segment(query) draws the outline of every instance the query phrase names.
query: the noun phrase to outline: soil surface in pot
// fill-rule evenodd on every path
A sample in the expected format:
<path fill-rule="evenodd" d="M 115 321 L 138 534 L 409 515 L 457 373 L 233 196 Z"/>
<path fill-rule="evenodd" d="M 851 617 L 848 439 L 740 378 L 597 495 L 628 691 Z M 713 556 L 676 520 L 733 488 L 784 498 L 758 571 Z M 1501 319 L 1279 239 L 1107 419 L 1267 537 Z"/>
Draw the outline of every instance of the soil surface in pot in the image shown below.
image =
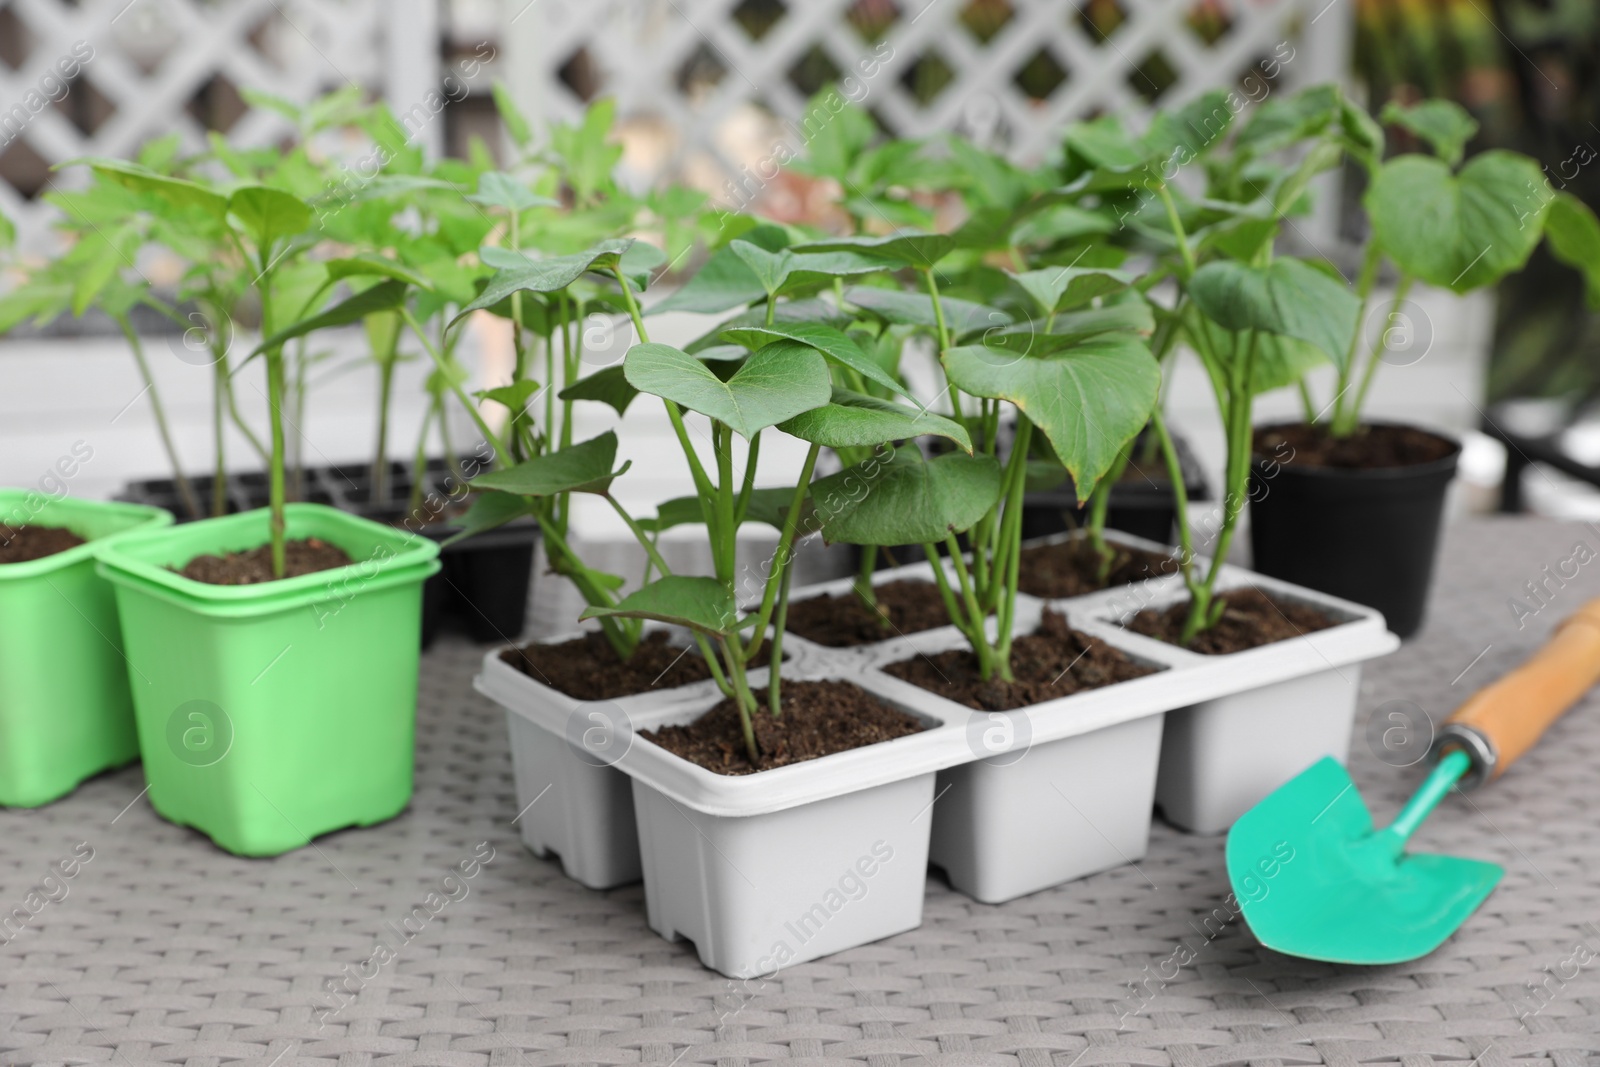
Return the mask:
<path fill-rule="evenodd" d="M 1105 580 L 1099 578 L 1100 557 L 1085 538 L 1077 538 L 1057 543 L 1024 547 L 1019 563 L 1019 587 L 1023 593 L 1045 598 L 1059 598 L 1085 595 L 1099 590 L 1164 576 L 1177 571 L 1177 563 L 1165 555 L 1106 542 L 1115 554 Z"/>
<path fill-rule="evenodd" d="M 754 694 L 759 709 L 752 722 L 761 759 L 755 766 L 749 761 L 737 708 L 732 700 L 724 699 L 690 724 L 640 732 L 642 736 L 670 752 L 711 771 L 727 775 L 744 775 L 802 762 L 921 732 L 926 727 L 915 718 L 888 705 L 851 683 L 838 681 L 789 681 L 781 686 L 782 714 L 777 719 L 766 711 L 767 689 L 755 689 Z"/>
<path fill-rule="evenodd" d="M 883 670 L 914 685 L 980 711 L 1001 711 L 1026 707 L 1080 692 L 1156 673 L 1157 668 L 1144 666 L 1100 640 L 1070 628 L 1064 615 L 1046 609 L 1036 632 L 1015 639 L 1012 648 L 1013 681 L 981 678 L 977 656 L 967 649 L 956 649 L 930 656 L 919 656 L 887 666 Z"/>
<path fill-rule="evenodd" d="M 950 620 L 937 587 L 932 581 L 901 579 L 876 585 L 875 594 L 879 615 L 874 615 L 852 591 L 836 594 L 825 594 L 790 603 L 785 624 L 788 630 L 818 644 L 836 648 L 855 647 L 948 625 Z"/>
<path fill-rule="evenodd" d="M 615 650 L 598 630 L 557 644 L 532 643 L 502 651 L 500 659 L 538 681 L 578 700 L 604 700 L 684 686 L 709 679 L 711 674 L 697 647 L 692 644 L 686 648 L 669 643 L 670 633 L 658 630 L 645 635 L 629 662 L 619 662 Z M 767 664 L 771 644 L 766 642 L 749 668 L 753 670 Z"/>
<path fill-rule="evenodd" d="M 271 548 L 270 544 L 239 552 L 232 552 L 221 555 L 203 555 L 193 558 L 179 571 L 184 577 L 209 584 L 224 585 L 250 585 L 273 581 Z M 285 545 L 285 578 L 292 578 L 349 565 L 355 561 L 343 550 L 318 538 L 288 540 Z"/>
<path fill-rule="evenodd" d="M 1395 425 L 1364 426 L 1346 438 L 1334 438 L 1319 425 L 1292 424 L 1258 428 L 1253 434 L 1253 450 L 1258 457 L 1286 464 L 1351 469 L 1380 469 L 1413 466 L 1437 461 L 1451 454 L 1458 447 L 1447 439 L 1414 427 Z M 1291 448 L 1290 459 L 1283 458 Z"/>
<path fill-rule="evenodd" d="M 66 528 L 29 525 L 13 527 L 0 523 L 0 564 L 25 562 L 53 555 L 85 543 L 85 540 Z"/>
<path fill-rule="evenodd" d="M 1274 598 L 1257 589 L 1241 589 L 1218 594 L 1226 603 L 1222 618 L 1216 626 L 1199 634 L 1186 646 L 1190 651 L 1210 655 L 1238 652 L 1335 626 L 1344 621 L 1308 604 Z M 1130 621 L 1129 629 L 1173 644 L 1177 644 L 1189 611 L 1189 600 L 1167 608 L 1143 610 Z"/>

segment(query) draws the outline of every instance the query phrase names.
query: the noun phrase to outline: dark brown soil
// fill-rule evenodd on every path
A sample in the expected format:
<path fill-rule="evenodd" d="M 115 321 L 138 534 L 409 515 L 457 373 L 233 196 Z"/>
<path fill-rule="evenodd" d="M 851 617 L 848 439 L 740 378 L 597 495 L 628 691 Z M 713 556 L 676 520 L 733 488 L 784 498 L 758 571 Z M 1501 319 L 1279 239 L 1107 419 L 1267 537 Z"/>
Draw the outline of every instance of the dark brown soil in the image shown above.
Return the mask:
<path fill-rule="evenodd" d="M 732 700 L 723 700 L 690 724 L 643 731 L 640 735 L 678 756 L 714 772 L 727 775 L 742 775 L 798 763 L 920 732 L 926 727 L 912 716 L 891 707 L 851 683 L 836 681 L 787 682 L 781 687 L 782 715 L 775 718 L 766 711 L 767 689 L 753 692 L 760 710 L 752 720 L 761 762 L 753 766 L 749 761 L 737 708 Z"/>
<path fill-rule="evenodd" d="M 981 679 L 977 657 L 968 649 L 953 650 L 929 657 L 921 656 L 884 667 L 888 673 L 968 707 L 985 711 L 1002 711 L 1031 706 L 1053 699 L 1155 673 L 1156 668 L 1139 665 L 1101 640 L 1071 629 L 1063 615 L 1047 609 L 1035 633 L 1015 639 L 1012 648 L 1013 681 Z"/>
<path fill-rule="evenodd" d="M 249 585 L 274 581 L 270 544 L 239 552 L 233 552 L 222 555 L 201 555 L 190 560 L 179 572 L 187 578 L 209 584 L 224 585 Z M 292 578 L 349 565 L 355 561 L 343 550 L 318 538 L 289 540 L 285 546 L 285 578 Z"/>
<path fill-rule="evenodd" d="M 24 525 L 16 527 L 0 524 L 0 564 L 26 562 L 56 554 L 85 543 L 84 539 L 65 528 L 44 526 Z"/>
<path fill-rule="evenodd" d="M 1346 469 L 1381 469 L 1419 465 L 1443 459 L 1457 449 L 1456 444 L 1440 436 L 1410 426 L 1390 425 L 1363 426 L 1347 438 L 1334 438 L 1320 425 L 1288 424 L 1258 428 L 1254 431 L 1253 450 L 1258 457 L 1286 465 L 1295 464 Z"/>
<path fill-rule="evenodd" d="M 1273 598 L 1257 589 L 1242 589 L 1218 595 L 1227 603 L 1218 625 L 1196 636 L 1187 646 L 1190 651 L 1210 655 L 1225 654 L 1242 651 L 1338 625 L 1341 620 L 1309 605 Z M 1148 609 L 1135 616 L 1128 627 L 1136 632 L 1175 644 L 1180 636 L 1189 611 L 1189 600 L 1165 609 Z"/>
<path fill-rule="evenodd" d="M 518 649 L 507 649 L 500 654 L 503 661 L 569 696 L 583 700 L 609 700 L 659 689 L 672 689 L 708 679 L 712 676 L 697 646 L 681 647 L 669 644 L 670 633 L 658 630 L 645 635 L 629 662 L 619 662 L 617 655 L 602 633 L 595 631 L 558 644 L 530 643 Z M 767 642 L 749 666 L 753 669 L 767 665 L 770 646 Z"/>
<path fill-rule="evenodd" d="M 879 614 L 875 616 L 853 592 L 826 594 L 791 603 L 786 618 L 787 630 L 827 647 L 844 648 L 880 642 L 897 636 L 924 631 L 949 624 L 949 617 L 936 585 L 929 581 L 902 579 L 875 586 L 875 596 Z"/>
<path fill-rule="evenodd" d="M 1078 538 L 1060 543 L 1033 546 L 1023 549 L 1019 565 L 1019 589 L 1031 595 L 1047 598 L 1079 596 L 1100 590 L 1176 573 L 1178 566 L 1175 560 L 1161 554 L 1122 547 L 1107 541 L 1115 555 L 1106 580 L 1098 579 L 1099 556 L 1086 539 Z"/>

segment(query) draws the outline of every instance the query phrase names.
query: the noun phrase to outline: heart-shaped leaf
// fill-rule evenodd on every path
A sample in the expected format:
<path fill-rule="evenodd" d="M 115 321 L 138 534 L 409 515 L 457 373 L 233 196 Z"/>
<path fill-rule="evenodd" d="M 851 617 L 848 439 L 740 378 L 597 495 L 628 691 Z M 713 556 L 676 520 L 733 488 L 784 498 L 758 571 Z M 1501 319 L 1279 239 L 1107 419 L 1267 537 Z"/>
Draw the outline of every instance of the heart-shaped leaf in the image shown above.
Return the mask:
<path fill-rule="evenodd" d="M 956 347 L 945 352 L 943 362 L 950 383 L 973 395 L 1007 400 L 1028 416 L 1043 433 L 1070 474 L 1084 500 L 1115 460 L 1122 446 L 1145 426 L 1156 401 L 1161 376 L 1159 366 L 1142 341 L 1125 334 L 1106 334 L 1053 354 L 1021 356 L 980 346 Z"/>
<path fill-rule="evenodd" d="M 1550 204 L 1545 222 L 1545 235 L 1556 258 L 1582 272 L 1585 278 L 1588 307 L 1600 311 L 1600 224 L 1595 214 L 1585 203 L 1569 193 L 1560 192 Z"/>
<path fill-rule="evenodd" d="M 907 232 L 888 236 L 851 236 L 825 239 L 794 246 L 793 251 L 807 253 L 842 251 L 862 252 L 927 270 L 955 246 L 955 239 L 949 234 Z"/>
<path fill-rule="evenodd" d="M 383 277 L 402 281 L 424 290 L 433 290 L 433 284 L 430 279 L 405 265 L 373 252 L 363 252 L 354 257 L 340 258 L 326 261 L 327 279 L 331 281 L 360 276 Z"/>
<path fill-rule="evenodd" d="M 648 310 L 653 314 L 680 310 L 708 313 L 715 313 L 746 305 L 765 296 L 767 291 L 758 278 L 731 247 L 725 247 L 712 254 L 701 268 L 678 291 Z M 788 239 L 783 228 L 772 225 L 762 225 L 752 228 L 739 239 L 771 252 L 784 248 Z"/>
<path fill-rule="evenodd" d="M 1189 285 L 1190 295 L 1198 309 L 1216 324 L 1230 330 L 1254 330 L 1300 339 L 1318 347 L 1337 365 L 1344 365 L 1360 322 L 1361 302 L 1340 280 L 1305 262 L 1282 256 L 1263 269 L 1231 261 L 1213 261 L 1196 272 Z"/>
<path fill-rule="evenodd" d="M 926 435 L 942 436 L 955 442 L 966 452 L 972 452 L 971 440 L 966 430 L 953 420 L 929 411 L 841 389 L 835 388 L 829 403 L 801 414 L 780 424 L 779 429 L 803 440 L 835 449 L 907 440 Z"/>
<path fill-rule="evenodd" d="M 793 268 L 794 254 L 787 249 L 769 251 L 746 240 L 735 240 L 728 246 L 755 277 L 766 295 L 775 294 L 787 278 Z"/>
<path fill-rule="evenodd" d="M 1463 107 L 1452 101 L 1441 99 L 1428 99 L 1408 106 L 1392 101 L 1385 105 L 1380 115 L 1382 122 L 1400 126 L 1427 142 L 1439 158 L 1452 168 L 1461 161 L 1467 143 L 1478 132 L 1479 124 Z"/>
<path fill-rule="evenodd" d="M 560 207 L 559 202 L 533 193 L 527 185 L 508 174 L 496 170 L 479 175 L 477 193 L 466 197 L 471 201 L 485 206 L 496 207 L 515 212 L 520 212 L 535 207 Z"/>
<path fill-rule="evenodd" d="M 561 400 L 585 400 L 603 403 L 613 408 L 619 416 L 624 414 L 631 403 L 640 393 L 626 380 L 625 369 L 621 364 L 604 368 L 583 378 L 562 390 L 558 395 Z"/>
<path fill-rule="evenodd" d="M 751 491 L 745 512 L 744 521 L 761 523 L 782 530 L 795 493 L 793 488 L 757 488 Z M 678 526 L 704 523 L 704 511 L 701 500 L 697 495 L 671 499 L 659 505 L 654 519 L 640 520 L 640 525 L 648 530 L 659 532 Z"/>
<path fill-rule="evenodd" d="M 1015 274 L 1015 279 L 1046 315 L 1087 304 L 1095 298 L 1127 288 L 1135 279 L 1133 275 L 1119 270 L 1062 267 L 1041 269 Z"/>
<path fill-rule="evenodd" d="M 924 293 L 859 286 L 846 290 L 845 300 L 887 322 L 900 325 L 914 325 L 932 329 L 937 327 L 937 318 L 931 297 Z M 1011 324 L 1014 318 L 1005 311 L 973 302 L 941 295 L 940 303 L 945 315 L 946 323 L 953 336 L 959 337 L 965 334 Z"/>
<path fill-rule="evenodd" d="M 457 525 L 462 529 L 442 543 L 449 545 L 486 531 L 496 528 L 516 519 L 534 513 L 529 498 L 501 492 L 484 491 L 473 493 L 468 510 L 458 519 L 452 521 L 452 525 Z"/>
<path fill-rule="evenodd" d="M 790 339 L 815 348 L 831 361 L 854 371 L 891 392 L 909 398 L 910 394 L 896 379 L 868 356 L 851 337 L 834 327 L 819 323 L 776 323 L 772 326 L 750 326 L 724 330 L 723 337 L 755 351 L 776 339 Z"/>
<path fill-rule="evenodd" d="M 668 576 L 656 580 L 629 595 L 612 608 L 591 607 L 582 612 L 581 619 L 616 617 L 646 619 L 678 625 L 715 637 L 725 637 L 737 630 L 738 611 L 731 593 L 724 584 L 712 578 L 677 576 Z"/>
<path fill-rule="evenodd" d="M 525 407 L 529 399 L 540 392 L 540 386 L 538 382 L 528 379 L 523 379 L 506 385 L 478 391 L 474 395 L 482 399 L 492 400 L 501 404 L 514 413 L 521 412 Z"/>
<path fill-rule="evenodd" d="M 352 324 L 376 313 L 394 310 L 404 303 L 407 291 L 407 284 L 398 280 L 388 280 L 353 295 L 328 310 L 294 324 L 264 339 L 251 354 L 252 358 L 259 353 L 280 347 L 287 341 L 322 329 Z"/>
<path fill-rule="evenodd" d="M 612 481 L 626 471 L 630 464 L 614 469 L 617 438 L 613 432 L 607 432 L 587 441 L 528 460 L 504 470 L 491 471 L 472 480 L 470 484 L 476 489 L 492 489 L 524 497 L 543 497 L 572 492 L 603 494 L 608 492 Z"/>
<path fill-rule="evenodd" d="M 452 326 L 475 310 L 494 306 L 515 292 L 551 293 L 564 289 L 588 271 L 608 271 L 617 266 L 632 243 L 631 239 L 607 239 L 581 253 L 538 259 L 523 257 L 524 263 L 498 269 L 481 294 L 452 319 Z M 508 259 L 496 256 L 498 262 L 507 263 Z M 521 255 L 513 252 L 506 255 Z"/>
<path fill-rule="evenodd" d="M 1001 491 L 1000 467 L 994 457 L 948 454 L 926 461 L 913 447 L 899 448 L 890 460 L 871 459 L 813 483 L 811 493 L 812 511 L 826 542 L 892 546 L 943 542 L 947 534 L 966 531 L 994 507 Z"/>
<path fill-rule="evenodd" d="M 984 346 L 992 349 L 1038 356 L 1047 355 L 1075 346 L 1085 340 L 1106 334 L 1121 333 L 1150 334 L 1154 325 L 1153 315 L 1148 304 L 1141 300 L 1106 307 L 1059 314 L 1045 331 L 1045 323 L 1025 323 L 1013 328 L 986 332 L 983 339 Z"/>
<path fill-rule="evenodd" d="M 624 360 L 626 380 L 638 390 L 658 396 L 719 421 L 748 440 L 762 430 L 827 402 L 832 389 L 826 363 L 815 347 L 791 341 L 776 341 L 751 354 L 726 381 L 720 379 L 697 358 L 665 344 L 649 343 L 632 346 Z"/>
<path fill-rule="evenodd" d="M 1474 157 L 1454 176 L 1445 162 L 1417 154 L 1399 156 L 1382 165 L 1364 197 L 1376 240 L 1401 269 L 1423 281 L 1464 293 L 1492 283 L 1524 265 L 1539 239 L 1552 193 L 1538 164 L 1529 158 L 1494 149 Z"/>
<path fill-rule="evenodd" d="M 234 192 L 228 202 L 228 213 L 238 220 L 260 249 L 269 249 L 279 240 L 297 235 L 310 229 L 313 221 L 312 212 L 305 202 L 286 192 L 265 186 L 247 186 Z"/>

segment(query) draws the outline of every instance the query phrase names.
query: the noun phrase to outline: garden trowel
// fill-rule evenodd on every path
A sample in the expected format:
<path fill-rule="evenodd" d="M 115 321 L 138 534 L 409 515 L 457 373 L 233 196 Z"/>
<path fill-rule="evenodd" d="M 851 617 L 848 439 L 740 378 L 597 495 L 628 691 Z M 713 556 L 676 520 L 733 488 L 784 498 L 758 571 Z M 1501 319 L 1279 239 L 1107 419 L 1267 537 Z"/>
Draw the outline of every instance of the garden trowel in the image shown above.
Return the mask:
<path fill-rule="evenodd" d="M 1562 623 L 1544 647 L 1511 673 L 1473 695 L 1439 730 L 1430 749 L 1431 773 L 1389 826 L 1378 830 L 1345 768 L 1325 757 L 1261 801 L 1234 824 L 1226 842 L 1226 866 L 1239 907 L 1261 944 L 1291 956 L 1342 963 L 1391 964 L 1419 958 L 1441 945 L 1492 891 L 1504 872 L 1496 864 L 1446 855 L 1406 852 L 1407 840 L 1453 786 L 1465 792 L 1497 778 L 1600 678 L 1600 600 L 1594 600 Z"/>

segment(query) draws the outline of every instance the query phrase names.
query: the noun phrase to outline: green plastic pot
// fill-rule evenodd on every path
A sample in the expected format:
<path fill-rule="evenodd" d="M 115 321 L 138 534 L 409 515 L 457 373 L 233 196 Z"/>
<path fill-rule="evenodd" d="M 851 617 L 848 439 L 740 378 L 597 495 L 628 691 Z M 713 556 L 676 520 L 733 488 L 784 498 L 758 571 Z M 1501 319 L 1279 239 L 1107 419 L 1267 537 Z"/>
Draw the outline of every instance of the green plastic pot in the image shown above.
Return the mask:
<path fill-rule="evenodd" d="M 170 525 L 173 516 L 162 509 L 140 505 L 48 498 L 36 491 L 0 489 L 0 522 L 65 527 L 89 542 L 38 560 L 0 565 L 0 806 L 33 807 L 59 799 L 91 776 L 138 759 L 138 745 L 112 587 L 95 573 L 95 550 L 137 529 Z"/>
<path fill-rule="evenodd" d="M 269 513 L 266 509 L 130 536 L 99 553 L 100 572 L 115 585 L 150 801 L 160 816 L 199 830 L 229 852 L 252 856 L 279 855 L 338 828 L 376 824 L 402 812 L 412 790 L 422 582 L 438 570 L 438 546 L 425 538 L 316 504 L 289 504 L 285 512 L 289 539 L 316 537 L 340 547 L 357 562 L 341 568 L 250 586 L 219 586 L 193 581 L 174 571 L 196 556 L 257 548 L 269 538 Z"/>

